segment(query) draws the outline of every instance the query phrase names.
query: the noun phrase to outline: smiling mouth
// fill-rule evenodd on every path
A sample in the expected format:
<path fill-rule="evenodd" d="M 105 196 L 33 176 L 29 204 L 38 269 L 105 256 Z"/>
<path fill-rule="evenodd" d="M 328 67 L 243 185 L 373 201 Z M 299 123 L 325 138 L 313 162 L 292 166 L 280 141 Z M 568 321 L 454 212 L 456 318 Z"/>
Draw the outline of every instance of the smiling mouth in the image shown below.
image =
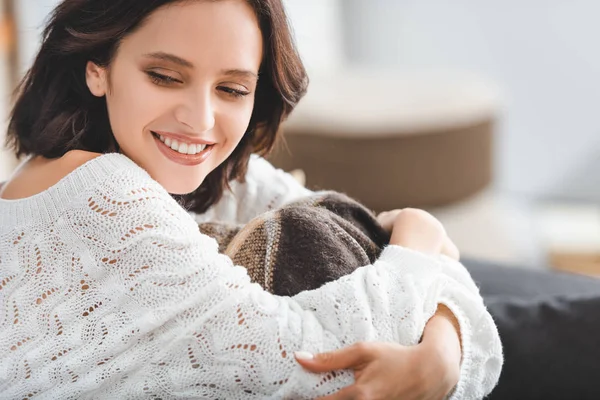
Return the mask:
<path fill-rule="evenodd" d="M 182 155 L 189 155 L 193 156 L 209 150 L 215 145 L 213 144 L 199 144 L 187 143 L 183 141 L 164 136 L 152 131 L 152 135 L 157 139 L 163 143 L 165 147 L 167 147 L 173 151 L 178 153 Z"/>

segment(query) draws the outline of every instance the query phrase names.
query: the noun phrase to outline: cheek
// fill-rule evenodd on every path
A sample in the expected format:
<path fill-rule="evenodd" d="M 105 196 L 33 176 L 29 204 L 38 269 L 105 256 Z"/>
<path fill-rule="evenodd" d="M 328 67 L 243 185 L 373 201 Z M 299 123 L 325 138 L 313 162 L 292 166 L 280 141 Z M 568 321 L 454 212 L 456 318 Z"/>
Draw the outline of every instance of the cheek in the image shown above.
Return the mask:
<path fill-rule="evenodd" d="M 239 104 L 233 104 L 223 120 L 222 130 L 227 141 L 228 147 L 235 147 L 243 137 L 247 130 L 251 117 L 253 109 L 253 101 L 249 100 Z"/>
<path fill-rule="evenodd" d="M 126 148 L 128 143 L 139 143 L 143 138 L 145 126 L 157 112 L 160 107 L 160 103 L 161 97 L 152 92 L 152 88 L 142 82 L 136 82 L 132 80 L 128 82 L 123 82 L 115 83 L 113 87 L 119 88 L 112 91 L 107 97 L 107 105 L 109 113 L 111 127 L 116 138 L 122 148 Z"/>

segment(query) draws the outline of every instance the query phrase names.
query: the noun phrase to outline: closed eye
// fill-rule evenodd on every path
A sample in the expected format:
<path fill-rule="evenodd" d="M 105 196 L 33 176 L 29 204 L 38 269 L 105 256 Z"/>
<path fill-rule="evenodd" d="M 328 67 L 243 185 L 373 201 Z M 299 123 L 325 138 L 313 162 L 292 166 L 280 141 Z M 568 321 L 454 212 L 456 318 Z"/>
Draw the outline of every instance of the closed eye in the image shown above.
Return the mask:
<path fill-rule="evenodd" d="M 168 75 L 161 74 L 154 71 L 148 71 L 145 73 L 149 76 L 153 83 L 158 84 L 156 85 L 167 86 L 179 83 L 179 84 L 184 83 L 180 80 L 175 78 Z"/>
<path fill-rule="evenodd" d="M 230 96 L 234 97 L 235 98 L 239 98 L 247 96 L 252 92 L 246 91 L 244 91 L 225 86 L 218 86 L 217 89 L 225 93 Z"/>

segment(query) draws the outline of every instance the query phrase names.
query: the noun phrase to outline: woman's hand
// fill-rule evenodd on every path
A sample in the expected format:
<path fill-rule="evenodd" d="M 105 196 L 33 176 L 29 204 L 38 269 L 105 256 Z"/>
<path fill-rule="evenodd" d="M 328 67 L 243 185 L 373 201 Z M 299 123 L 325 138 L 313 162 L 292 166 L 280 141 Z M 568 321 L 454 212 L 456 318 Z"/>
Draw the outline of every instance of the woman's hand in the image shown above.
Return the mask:
<path fill-rule="evenodd" d="M 399 399 L 406 400 L 439 400 L 445 398 L 459 380 L 461 355 L 458 337 L 451 321 L 446 319 L 446 315 L 442 313 L 431 318 L 426 327 L 422 342 L 414 346 L 403 346 L 391 343 L 375 342 L 362 342 L 333 352 L 318 354 L 311 358 L 309 354 L 297 353 L 296 358 L 303 367 L 312 372 L 321 373 L 344 369 L 354 369 L 355 383 L 331 395 L 319 399 L 322 400 L 348 400 L 352 399 L 389 400 Z"/>
<path fill-rule="evenodd" d="M 398 245 L 404 247 L 430 254 L 443 254 L 458 261 L 460 256 L 459 251 L 455 244 L 449 238 L 442 224 L 434 217 L 425 211 L 417 209 L 408 208 L 406 209 L 400 209 L 382 213 L 377 216 L 377 219 L 384 229 L 391 233 L 390 244 Z"/>

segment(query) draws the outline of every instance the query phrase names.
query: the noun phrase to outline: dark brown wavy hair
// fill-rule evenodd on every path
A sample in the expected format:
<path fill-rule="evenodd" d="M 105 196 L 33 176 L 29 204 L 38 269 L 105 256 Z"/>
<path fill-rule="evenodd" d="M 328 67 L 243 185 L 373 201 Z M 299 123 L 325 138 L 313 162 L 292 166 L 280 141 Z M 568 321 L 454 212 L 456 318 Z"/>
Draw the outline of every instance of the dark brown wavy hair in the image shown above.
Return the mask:
<path fill-rule="evenodd" d="M 17 156 L 29 155 L 57 158 L 72 150 L 83 150 L 100 153 L 117 152 L 119 148 L 111 130 L 105 99 L 93 96 L 86 85 L 85 68 L 89 60 L 101 66 L 109 66 L 121 41 L 138 28 L 152 12 L 165 5 L 185 1 L 219 1 L 208 0 L 64 0 L 54 10 L 43 33 L 41 48 L 32 66 L 18 87 L 16 102 L 12 111 L 8 128 L 7 145 L 12 148 Z M 306 92 L 308 78 L 295 46 L 281 0 L 246 0 L 256 13 L 263 37 L 264 52 L 256 94 L 254 110 L 246 133 L 230 157 L 210 174 L 195 192 L 175 197 L 187 209 L 200 213 L 205 211 L 220 199 L 232 179 L 244 180 L 251 153 L 267 154 L 274 146 L 281 122 L 286 118 Z"/>

